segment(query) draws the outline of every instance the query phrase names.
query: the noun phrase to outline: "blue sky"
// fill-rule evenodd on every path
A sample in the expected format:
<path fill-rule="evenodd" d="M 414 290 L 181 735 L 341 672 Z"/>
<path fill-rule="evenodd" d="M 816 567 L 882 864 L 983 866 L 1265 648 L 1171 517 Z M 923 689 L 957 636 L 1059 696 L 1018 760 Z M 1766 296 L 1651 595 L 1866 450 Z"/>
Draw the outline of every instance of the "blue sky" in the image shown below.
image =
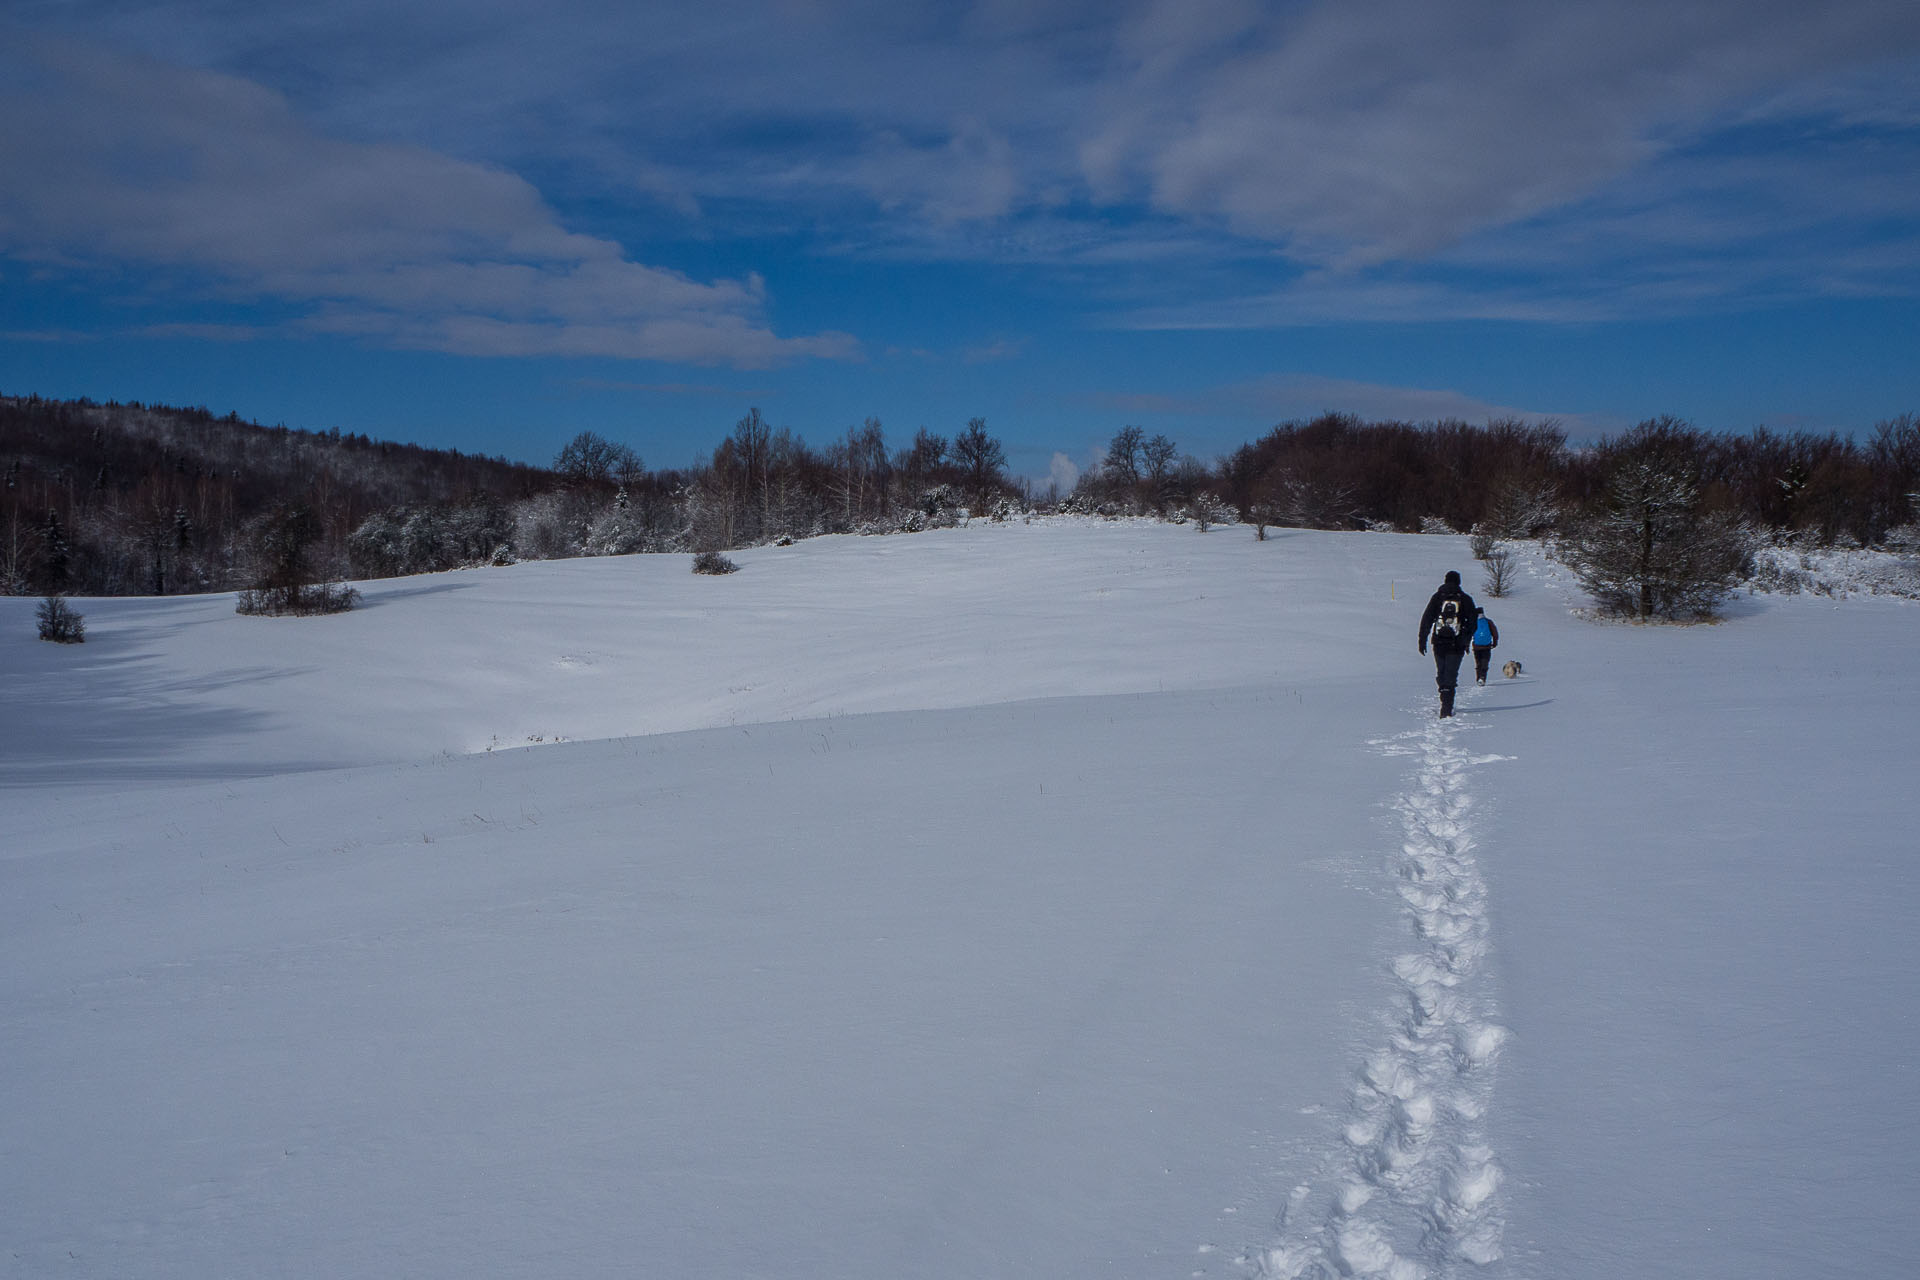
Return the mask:
<path fill-rule="evenodd" d="M 1555 417 L 1579 440 L 1669 412 L 1709 429 L 1866 430 L 1920 402 L 1920 7 L 1909 0 L 1527 3 L 994 0 L 963 4 L 815 0 L 658 6 L 595 0 L 307 0 L 0 0 L 0 392 L 190 403 L 296 427 L 341 429 L 546 462 L 579 429 L 626 441 L 657 467 L 701 458 L 752 405 L 818 446 L 873 415 L 895 443 L 984 416 L 1022 475 L 1070 480 L 1123 424 L 1138 424 L 1209 460 L 1283 421 L 1334 409 L 1380 418 Z"/>

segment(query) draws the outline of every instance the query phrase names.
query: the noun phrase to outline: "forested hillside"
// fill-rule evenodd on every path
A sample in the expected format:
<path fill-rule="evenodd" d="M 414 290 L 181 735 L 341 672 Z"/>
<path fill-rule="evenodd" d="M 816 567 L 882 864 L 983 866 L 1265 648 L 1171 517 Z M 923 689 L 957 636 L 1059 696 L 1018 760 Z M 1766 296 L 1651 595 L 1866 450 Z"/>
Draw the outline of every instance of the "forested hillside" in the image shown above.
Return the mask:
<path fill-rule="evenodd" d="M 1611 540 L 1632 582 L 1659 573 L 1662 544 L 1691 555 L 1703 530 L 1719 530 L 1725 553 L 1707 579 L 1728 582 L 1755 571 L 1751 551 L 1766 545 L 1920 548 L 1920 420 L 1910 414 L 1880 422 L 1863 442 L 1830 433 L 1709 434 L 1668 416 L 1577 448 L 1553 422 L 1367 422 L 1343 413 L 1283 424 L 1211 464 L 1182 453 L 1175 440 L 1125 425 L 1069 492 L 1039 493 L 1007 474 L 1004 448 L 979 417 L 949 438 L 922 428 L 897 448 L 874 417 L 817 448 L 751 409 L 699 466 L 650 472 L 632 447 L 583 431 L 545 468 L 507 460 L 217 417 L 206 409 L 0 396 L 0 593 L 160 594 L 243 588 L 259 581 L 263 560 L 285 555 L 288 529 L 312 540 L 297 556 L 315 578 L 377 578 L 491 562 L 644 552 L 715 551 L 830 533 L 910 531 L 1037 509 L 1317 528 L 1481 533 L 1485 538 L 1551 537 L 1590 560 Z"/>
<path fill-rule="evenodd" d="M 66 591 L 84 594 L 164 594 L 225 589 L 244 579 L 250 527 L 270 513 L 294 503 L 308 507 L 318 523 L 324 548 L 337 560 L 353 530 L 375 512 L 417 504 L 510 502 L 553 487 L 552 472 L 507 460 L 374 440 L 362 435 L 268 427 L 196 408 L 0 396 L 0 586 L 8 593 Z"/>

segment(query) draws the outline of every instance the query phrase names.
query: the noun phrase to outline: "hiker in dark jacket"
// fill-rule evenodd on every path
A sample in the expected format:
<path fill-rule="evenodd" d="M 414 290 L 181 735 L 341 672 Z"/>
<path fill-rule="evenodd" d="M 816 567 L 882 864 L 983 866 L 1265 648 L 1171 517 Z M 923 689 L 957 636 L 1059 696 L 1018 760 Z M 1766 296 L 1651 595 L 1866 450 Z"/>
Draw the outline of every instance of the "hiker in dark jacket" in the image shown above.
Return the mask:
<path fill-rule="evenodd" d="M 1492 651 L 1499 643 L 1498 628 L 1484 612 L 1480 610 L 1471 641 L 1471 645 L 1475 666 L 1476 683 L 1482 685 L 1486 684 Z"/>
<path fill-rule="evenodd" d="M 1448 571 L 1441 586 L 1430 599 L 1422 616 L 1418 637 L 1419 652 L 1424 656 L 1431 638 L 1436 666 L 1436 678 L 1440 699 L 1439 715 L 1444 718 L 1452 717 L 1459 668 L 1468 648 L 1478 610 L 1471 597 L 1461 589 L 1458 571 Z"/>

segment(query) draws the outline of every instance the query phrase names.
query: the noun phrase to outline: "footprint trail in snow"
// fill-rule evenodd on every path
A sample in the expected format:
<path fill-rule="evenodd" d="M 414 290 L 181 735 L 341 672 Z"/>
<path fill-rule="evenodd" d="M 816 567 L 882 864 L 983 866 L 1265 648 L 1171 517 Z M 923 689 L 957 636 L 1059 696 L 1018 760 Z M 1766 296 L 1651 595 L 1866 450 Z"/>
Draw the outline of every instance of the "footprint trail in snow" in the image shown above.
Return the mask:
<path fill-rule="evenodd" d="M 1437 722 L 1375 746 L 1418 760 L 1409 787 L 1395 802 L 1402 824 L 1402 846 L 1393 866 L 1416 945 L 1391 963 L 1404 1009 L 1393 1016 L 1387 1041 L 1368 1055 L 1356 1074 L 1341 1150 L 1318 1179 L 1297 1187 L 1280 1217 L 1279 1241 L 1248 1259 L 1255 1274 L 1277 1280 L 1320 1280 L 1324 1277 L 1381 1277 L 1387 1280 L 1430 1280 L 1471 1274 L 1502 1256 L 1501 1169 L 1483 1129 L 1492 1093 L 1492 1064 L 1508 1033 L 1495 1021 L 1478 975 L 1488 951 L 1487 891 L 1476 866 L 1469 770 L 1503 757 L 1470 755 L 1459 741 L 1469 729 L 1452 721 Z"/>

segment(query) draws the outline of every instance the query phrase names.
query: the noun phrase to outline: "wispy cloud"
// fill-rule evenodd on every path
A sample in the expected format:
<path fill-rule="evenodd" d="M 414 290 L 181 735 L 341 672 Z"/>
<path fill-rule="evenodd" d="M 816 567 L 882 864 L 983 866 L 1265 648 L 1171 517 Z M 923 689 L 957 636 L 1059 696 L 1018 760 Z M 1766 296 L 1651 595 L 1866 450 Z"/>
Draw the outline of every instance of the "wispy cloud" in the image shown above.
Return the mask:
<path fill-rule="evenodd" d="M 844 333 L 780 337 L 764 323 L 765 288 L 758 276 L 703 282 L 631 260 L 610 240 L 567 231 L 535 189 L 515 174 L 404 143 L 342 141 L 302 123 L 279 94 L 232 76 L 114 55 L 62 41 L 26 39 L 5 58 L 8 88 L 0 90 L 0 170 L 15 177 L 0 186 L 0 246 L 13 257 L 79 272 L 132 266 L 160 274 L 178 294 L 291 302 L 309 310 L 297 327 L 360 336 L 399 346 L 484 355 L 595 355 L 762 368 L 801 357 L 857 358 L 859 343 Z"/>
<path fill-rule="evenodd" d="M 30 330 L 0 330 L 0 340 L 12 342 L 55 344 L 88 343 L 98 341 L 98 334 L 80 330 L 68 329 L 34 329 Z"/>
<path fill-rule="evenodd" d="M 1146 392 L 1112 393 L 1095 397 L 1096 403 L 1121 415 L 1142 418 L 1229 418 L 1273 423 L 1309 419 L 1328 412 L 1351 413 L 1369 420 L 1423 423 L 1456 420 L 1478 423 L 1499 419 L 1554 420 L 1581 434 L 1607 430 L 1623 425 L 1610 420 L 1495 402 L 1455 389 L 1394 386 L 1307 374 L 1280 374 L 1181 393 Z"/>
<path fill-rule="evenodd" d="M 1002 338 L 965 348 L 962 353 L 963 362 L 970 364 L 980 364 L 997 362 L 1018 358 L 1025 349 L 1026 340 L 1022 338 Z"/>
<path fill-rule="evenodd" d="M 769 387 L 743 388 L 720 385 L 677 382 L 663 382 L 653 383 L 611 379 L 583 378 L 570 380 L 569 385 L 579 390 L 684 397 L 736 399 L 744 402 L 768 399 L 776 393 Z"/>
<path fill-rule="evenodd" d="M 1593 4 L 1180 0 L 1041 0 L 905 5 L 878 0 L 722 1 L 635 11 L 611 0 L 470 4 L 313 0 L 296 11 L 195 0 L 74 0 L 32 8 L 31 19 L 151 52 L 163 64 L 92 52 L 16 71 L 2 158 L 46 177 L 0 199 L 6 251 L 69 264 L 111 256 L 215 276 L 229 289 L 331 302 L 320 323 L 437 349 L 558 351 L 756 364 L 857 353 L 847 334 L 775 335 L 764 290 L 750 274 L 701 282 L 636 261 L 613 240 L 571 232 L 555 209 L 578 202 L 636 246 L 653 230 L 717 243 L 782 241 L 855 257 L 1036 265 L 1083 287 L 1087 308 L 1127 327 L 1241 327 L 1384 319 L 1597 320 L 1662 314 L 1664 308 L 1913 287 L 1915 126 L 1920 10 L 1908 0 L 1615 0 Z"/>
<path fill-rule="evenodd" d="M 150 324 L 137 329 L 138 336 L 157 339 L 181 339 L 190 341 L 235 344 L 252 342 L 266 335 L 261 327 L 253 325 L 207 323 L 182 323 Z"/>

